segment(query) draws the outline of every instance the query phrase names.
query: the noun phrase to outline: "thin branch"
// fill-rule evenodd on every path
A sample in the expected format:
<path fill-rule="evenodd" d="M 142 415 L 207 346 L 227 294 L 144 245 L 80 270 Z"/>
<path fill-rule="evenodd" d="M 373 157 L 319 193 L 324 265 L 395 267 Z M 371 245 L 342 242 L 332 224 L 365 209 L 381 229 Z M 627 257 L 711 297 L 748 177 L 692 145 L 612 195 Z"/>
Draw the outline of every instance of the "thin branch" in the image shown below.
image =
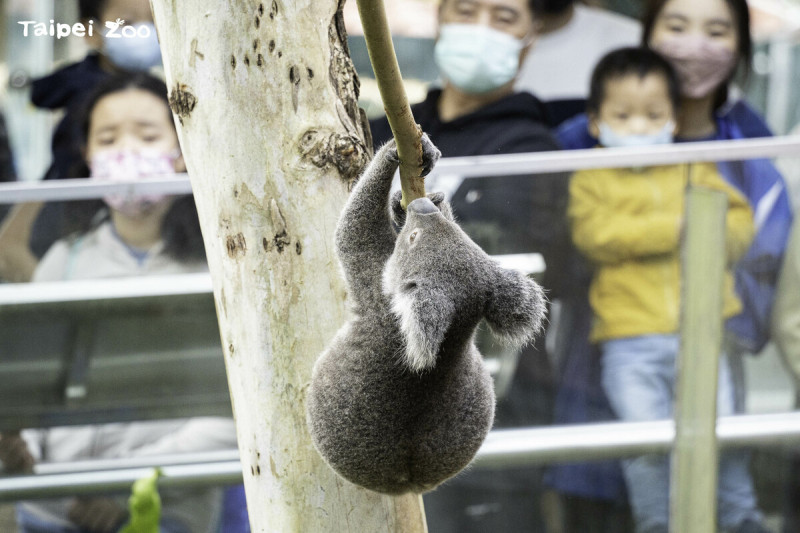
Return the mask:
<path fill-rule="evenodd" d="M 357 0 L 357 3 L 369 55 L 389 124 L 397 144 L 398 155 L 400 160 L 400 177 L 403 198 L 401 204 L 404 208 L 409 202 L 425 196 L 424 178 L 421 177 L 422 161 L 421 129 L 415 122 L 406 96 L 387 21 L 383 0 Z"/>

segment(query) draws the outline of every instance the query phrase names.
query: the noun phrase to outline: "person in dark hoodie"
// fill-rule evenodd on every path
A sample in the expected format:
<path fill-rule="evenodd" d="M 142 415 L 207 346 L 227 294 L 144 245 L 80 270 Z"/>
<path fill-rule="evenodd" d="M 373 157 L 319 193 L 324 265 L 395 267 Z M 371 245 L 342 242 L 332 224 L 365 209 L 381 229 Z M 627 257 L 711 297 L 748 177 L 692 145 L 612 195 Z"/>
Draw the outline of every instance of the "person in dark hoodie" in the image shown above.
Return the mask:
<path fill-rule="evenodd" d="M 125 71 L 143 71 L 160 64 L 161 56 L 148 0 L 79 0 L 79 17 L 86 27 L 90 19 L 95 21 L 93 35 L 85 37 L 91 50 L 83 60 L 66 66 L 32 83 L 31 101 L 36 107 L 53 110 L 64 109 L 65 115 L 56 128 L 52 139 L 53 161 L 44 179 L 59 179 L 67 177 L 73 165 L 83 160 L 75 147 L 75 140 L 79 132 L 75 117 L 88 94 L 102 81 L 113 74 Z M 107 30 L 103 22 L 123 20 L 125 25 L 148 28 L 136 33 L 150 37 L 105 38 Z"/>
<path fill-rule="evenodd" d="M 560 148 L 547 126 L 544 108 L 537 98 L 526 92 L 515 92 L 514 84 L 520 65 L 536 37 L 537 23 L 530 0 L 442 0 L 439 9 L 439 32 L 434 55 L 442 80 L 442 87 L 429 90 L 426 100 L 411 107 L 415 120 L 446 157 L 523 153 L 556 150 Z M 543 174 L 532 176 L 507 176 L 465 179 L 452 193 L 450 201 L 462 228 L 489 254 L 538 253 L 545 257 L 546 271 L 542 282 L 551 300 L 558 297 L 569 238 L 566 225 L 567 177 L 563 174 Z M 424 497 L 430 531 L 461 533 L 492 531 L 544 531 L 541 507 L 540 471 L 534 467 L 494 470 L 468 470 Z M 507 393 L 497 403 L 495 427 L 519 427 L 551 423 L 553 382 L 542 339 L 534 346 L 523 350 Z M 373 141 L 376 147 L 393 137 L 385 117 L 371 122 Z M 434 183 L 427 188 L 432 192 L 438 189 Z"/>
<path fill-rule="evenodd" d="M 446 157 L 525 153 L 561 149 L 547 126 L 544 107 L 536 97 L 527 92 L 515 92 L 514 85 L 518 70 L 537 34 L 532 0 L 443 0 L 439 8 L 439 33 L 434 54 L 442 79 L 442 87 L 430 89 L 424 101 L 412 106 L 413 117 Z M 567 194 L 566 180 L 564 174 L 542 174 L 535 177 L 519 176 L 472 178 L 463 182 L 450 199 L 463 227 L 489 253 L 511 253 L 538 252 L 544 255 L 549 271 L 560 262 L 558 258 L 562 243 L 569 240 L 563 223 Z M 376 147 L 391 139 L 392 134 L 385 116 L 370 122 L 373 142 Z M 558 288 L 556 279 L 551 279 L 547 287 L 552 291 Z"/>
<path fill-rule="evenodd" d="M 86 98 L 96 86 L 111 75 L 128 71 L 145 71 L 161 63 L 160 50 L 148 0 L 78 0 L 80 21 L 87 27 L 90 19 L 94 21 L 92 34 L 84 36 L 91 50 L 84 59 L 59 69 L 48 75 L 32 82 L 31 101 L 37 107 L 54 111 L 63 110 L 64 114 L 53 133 L 52 142 L 52 162 L 42 179 L 59 179 L 79 177 L 76 172 L 83 159 L 76 142 L 80 132 L 76 119 Z M 46 252 L 60 234 L 63 207 L 62 203 L 50 203 L 43 205 L 31 205 L 18 209 L 19 223 L 35 218 L 30 233 L 29 249 L 23 246 L 9 248 L 33 257 L 24 264 L 32 264 Z M 106 37 L 108 29 L 104 23 L 124 21 L 123 25 L 136 27 L 137 37 L 114 38 Z M 5 273 L 6 277 L 22 281 L 28 278 L 32 272 Z M 19 235 L 27 235 L 26 230 Z"/>

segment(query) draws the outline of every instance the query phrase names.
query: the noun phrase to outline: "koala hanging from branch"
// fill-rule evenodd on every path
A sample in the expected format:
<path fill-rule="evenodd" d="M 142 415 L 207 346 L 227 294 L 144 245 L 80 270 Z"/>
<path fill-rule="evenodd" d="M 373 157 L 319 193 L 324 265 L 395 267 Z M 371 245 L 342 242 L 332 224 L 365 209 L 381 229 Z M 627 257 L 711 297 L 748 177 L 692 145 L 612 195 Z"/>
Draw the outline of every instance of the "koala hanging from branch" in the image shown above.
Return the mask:
<path fill-rule="evenodd" d="M 510 344 L 523 345 L 539 332 L 546 308 L 542 288 L 519 272 L 503 269 L 474 243 L 455 222 L 443 195 L 434 193 L 409 203 L 406 213 L 401 209 L 399 192 L 389 201 L 392 178 L 399 162 L 393 140 L 380 149 L 356 185 L 340 217 L 335 234 L 336 249 L 348 289 L 352 315 L 315 364 L 307 401 L 307 417 L 314 445 L 330 466 L 347 480 L 376 492 L 395 494 L 429 491 L 467 466 L 479 448 L 493 423 L 495 401 L 492 380 L 474 343 L 474 333 L 481 319 Z M 423 176 L 431 170 L 441 154 L 423 135 Z M 392 221 L 402 230 L 397 235 Z"/>

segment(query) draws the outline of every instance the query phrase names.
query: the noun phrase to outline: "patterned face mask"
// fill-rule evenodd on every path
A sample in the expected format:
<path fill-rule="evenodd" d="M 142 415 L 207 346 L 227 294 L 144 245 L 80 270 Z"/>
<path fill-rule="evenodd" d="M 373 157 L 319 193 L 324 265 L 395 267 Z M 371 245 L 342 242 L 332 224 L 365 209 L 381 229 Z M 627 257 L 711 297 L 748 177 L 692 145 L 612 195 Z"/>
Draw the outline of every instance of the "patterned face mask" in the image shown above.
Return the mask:
<path fill-rule="evenodd" d="M 100 182 L 116 182 L 138 180 L 175 174 L 174 164 L 179 154 L 178 150 L 168 153 L 156 151 L 135 152 L 127 150 L 108 150 L 97 153 L 93 156 L 90 163 L 91 174 L 90 179 Z M 150 208 L 167 200 L 168 196 L 161 194 L 152 194 L 136 195 L 128 194 L 113 194 L 104 196 L 104 201 L 112 208 L 126 215 L 134 217 L 147 212 Z"/>

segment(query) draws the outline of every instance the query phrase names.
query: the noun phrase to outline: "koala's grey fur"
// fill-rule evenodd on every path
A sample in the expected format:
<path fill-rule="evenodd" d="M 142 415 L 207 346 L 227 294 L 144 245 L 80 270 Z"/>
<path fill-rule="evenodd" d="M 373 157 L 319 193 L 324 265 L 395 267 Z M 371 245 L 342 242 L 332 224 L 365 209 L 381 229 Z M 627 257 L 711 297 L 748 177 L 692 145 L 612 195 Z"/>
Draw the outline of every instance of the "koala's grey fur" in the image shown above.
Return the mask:
<path fill-rule="evenodd" d="M 315 364 L 307 401 L 309 426 L 315 446 L 331 467 L 349 481 L 380 493 L 426 492 L 459 472 L 472 460 L 494 421 L 494 395 L 492 381 L 473 342 L 475 328 L 484 317 L 492 329 L 513 344 L 525 344 L 539 331 L 546 307 L 541 287 L 518 272 L 502 269 L 461 231 L 442 195 L 433 194 L 410 203 L 406 214 L 399 206 L 399 195 L 389 202 L 390 185 L 398 163 L 394 141 L 381 148 L 353 190 L 336 228 L 336 248 L 349 292 L 352 315 Z M 423 136 L 424 159 L 428 171 L 439 157 L 439 151 Z M 396 234 L 390 214 L 402 229 Z"/>

